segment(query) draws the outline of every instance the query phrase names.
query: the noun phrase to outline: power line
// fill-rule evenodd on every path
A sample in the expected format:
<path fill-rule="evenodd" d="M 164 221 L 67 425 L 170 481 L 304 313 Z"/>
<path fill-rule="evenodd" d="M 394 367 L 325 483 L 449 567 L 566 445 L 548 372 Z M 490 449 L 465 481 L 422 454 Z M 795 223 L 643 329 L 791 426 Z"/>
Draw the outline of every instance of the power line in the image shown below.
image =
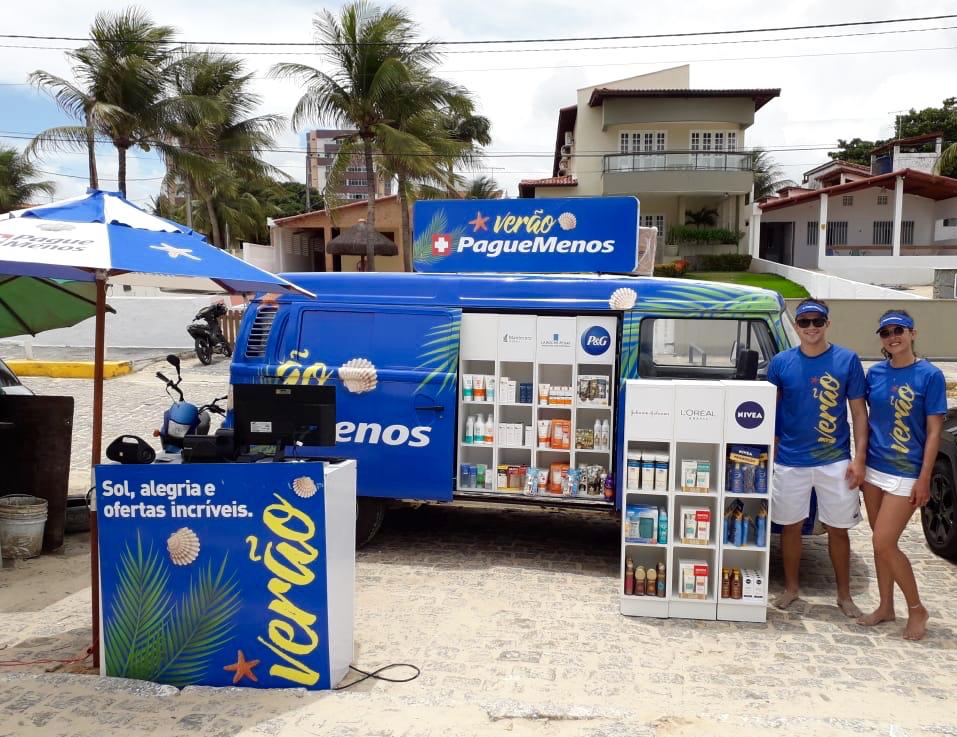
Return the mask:
<path fill-rule="evenodd" d="M 35 169 L 39 173 L 44 174 L 49 176 L 62 177 L 85 180 L 89 179 L 89 175 L 75 175 L 38 169 Z M 159 177 L 133 178 L 127 178 L 126 182 L 153 181 L 158 181 L 163 179 L 166 177 L 161 176 Z M 116 182 L 120 181 L 116 178 L 103 177 L 98 175 L 98 179 L 106 181 Z"/>
<path fill-rule="evenodd" d="M 773 27 L 715 30 L 689 32 L 600 36 L 554 37 L 546 38 L 427 41 L 433 45 L 444 46 L 531 43 L 558 43 L 582 41 L 598 41 L 635 40 L 653 38 L 672 38 L 778 32 L 861 26 L 868 26 L 952 19 L 957 18 L 957 14 L 887 19 L 852 21 L 836 23 Z M 319 44 L 315 42 L 237 41 L 180 41 L 184 44 L 228 46 L 349 46 L 353 44 Z M 0 34 L 0 38 L 86 42 L 94 41 L 89 37 L 61 36 L 31 34 Z M 375 42 L 372 46 L 389 45 L 389 42 Z"/>

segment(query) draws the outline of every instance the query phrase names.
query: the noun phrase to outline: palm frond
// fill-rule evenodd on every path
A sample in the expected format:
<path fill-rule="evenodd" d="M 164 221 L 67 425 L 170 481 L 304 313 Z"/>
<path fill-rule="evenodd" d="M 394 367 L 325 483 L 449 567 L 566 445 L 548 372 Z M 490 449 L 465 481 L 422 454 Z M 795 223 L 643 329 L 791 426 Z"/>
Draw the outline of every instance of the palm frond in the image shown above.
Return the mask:
<path fill-rule="evenodd" d="M 117 677 L 147 678 L 160 662 L 155 641 L 156 633 L 162 632 L 169 609 L 170 596 L 167 590 L 168 576 L 161 557 L 151 546 L 144 552 L 142 540 L 137 532 L 135 551 L 127 547 L 117 566 L 118 584 L 112 601 L 105 617 L 105 654 L 108 674 Z"/>
<path fill-rule="evenodd" d="M 439 394 L 444 392 L 449 385 L 454 383 L 456 376 L 456 368 L 459 353 L 461 320 L 460 315 L 455 315 L 449 323 L 437 326 L 431 329 L 426 335 L 427 340 L 423 344 L 423 349 L 427 346 L 437 346 L 431 350 L 420 353 L 419 360 L 423 362 L 416 369 L 430 371 L 415 390 L 418 392 L 437 377 L 442 375 L 442 381 L 438 389 Z M 436 364 L 433 359 L 438 359 Z"/>
<path fill-rule="evenodd" d="M 215 572 L 211 561 L 191 580 L 188 592 L 170 613 L 162 644 L 162 661 L 149 680 L 181 687 L 196 683 L 209 666 L 211 656 L 230 639 L 230 634 L 234 626 L 233 619 L 240 607 L 238 585 L 234 574 L 226 575 L 227 558 L 225 557 Z"/>

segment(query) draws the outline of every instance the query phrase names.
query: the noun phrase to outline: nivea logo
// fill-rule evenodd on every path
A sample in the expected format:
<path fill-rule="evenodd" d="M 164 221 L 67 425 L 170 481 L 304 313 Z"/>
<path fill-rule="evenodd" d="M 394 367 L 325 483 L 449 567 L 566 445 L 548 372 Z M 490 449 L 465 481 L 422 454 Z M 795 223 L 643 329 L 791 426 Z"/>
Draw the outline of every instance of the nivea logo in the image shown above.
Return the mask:
<path fill-rule="evenodd" d="M 341 443 L 376 444 L 381 443 L 392 446 L 407 445 L 411 448 L 427 446 L 430 441 L 429 435 L 431 428 L 427 426 L 419 426 L 411 428 L 401 424 L 393 424 L 385 426 L 378 423 L 341 421 L 336 424 L 336 442 Z"/>
<path fill-rule="evenodd" d="M 740 404 L 735 411 L 735 419 L 740 426 L 746 429 L 754 429 L 761 425 L 764 419 L 764 411 L 761 405 L 752 401 L 747 401 Z"/>
<path fill-rule="evenodd" d="M 581 344 L 584 351 L 590 355 L 595 356 L 601 355 L 607 351 L 611 343 L 610 333 L 604 328 L 596 325 L 584 332 L 581 339 Z"/>

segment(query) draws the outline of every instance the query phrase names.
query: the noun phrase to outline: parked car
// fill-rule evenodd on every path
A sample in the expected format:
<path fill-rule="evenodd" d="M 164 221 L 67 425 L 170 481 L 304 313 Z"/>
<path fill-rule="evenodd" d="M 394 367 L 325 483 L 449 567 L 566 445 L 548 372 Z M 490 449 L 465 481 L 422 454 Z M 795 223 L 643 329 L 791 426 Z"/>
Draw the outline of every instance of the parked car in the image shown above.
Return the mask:
<path fill-rule="evenodd" d="M 955 526 L 955 508 L 957 508 L 957 406 L 952 406 L 946 417 L 942 434 L 940 448 L 931 480 L 931 497 L 929 503 L 922 510 L 922 524 L 927 544 L 934 553 L 945 558 L 957 560 L 957 526 Z"/>
<path fill-rule="evenodd" d="M 14 372 L 0 358 L 0 395 L 17 396 L 33 395 L 34 392 L 22 384 Z"/>

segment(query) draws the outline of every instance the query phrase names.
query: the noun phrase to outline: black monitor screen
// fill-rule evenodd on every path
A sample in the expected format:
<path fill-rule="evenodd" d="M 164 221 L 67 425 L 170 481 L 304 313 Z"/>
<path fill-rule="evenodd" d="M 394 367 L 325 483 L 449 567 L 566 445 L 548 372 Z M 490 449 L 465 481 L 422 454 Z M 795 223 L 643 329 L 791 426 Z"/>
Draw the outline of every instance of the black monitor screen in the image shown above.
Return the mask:
<path fill-rule="evenodd" d="M 335 446 L 336 402 L 336 391 L 334 386 L 264 384 L 238 384 L 233 387 L 234 432 L 237 447 L 244 448 L 253 445 L 267 445 L 288 446 L 300 443 L 305 446 Z"/>

